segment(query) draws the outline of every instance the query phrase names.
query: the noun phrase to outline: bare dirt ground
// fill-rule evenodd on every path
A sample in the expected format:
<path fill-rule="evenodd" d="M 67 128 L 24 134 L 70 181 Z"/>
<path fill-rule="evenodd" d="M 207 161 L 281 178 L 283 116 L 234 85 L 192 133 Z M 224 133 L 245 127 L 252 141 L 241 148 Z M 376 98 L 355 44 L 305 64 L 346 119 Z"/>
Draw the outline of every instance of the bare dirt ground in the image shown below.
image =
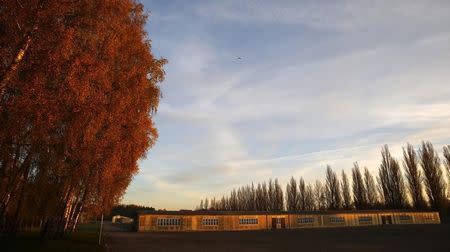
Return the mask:
<path fill-rule="evenodd" d="M 424 252 L 433 251 L 450 251 L 450 224 L 432 225 L 401 225 L 370 227 L 336 228 L 305 229 L 297 230 L 267 231 L 219 232 L 160 233 L 147 233 L 125 232 L 108 224 L 105 227 L 105 239 L 107 251 L 230 251 L 234 252 L 245 251 L 352 251 L 381 251 L 385 252 L 416 251 Z"/>

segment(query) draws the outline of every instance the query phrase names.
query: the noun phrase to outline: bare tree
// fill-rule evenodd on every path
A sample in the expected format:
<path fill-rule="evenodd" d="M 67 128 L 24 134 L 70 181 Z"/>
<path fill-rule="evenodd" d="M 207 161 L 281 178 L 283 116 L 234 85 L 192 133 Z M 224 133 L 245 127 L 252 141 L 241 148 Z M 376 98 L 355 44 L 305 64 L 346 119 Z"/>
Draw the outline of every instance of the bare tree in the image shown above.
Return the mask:
<path fill-rule="evenodd" d="M 299 186 L 298 197 L 297 208 L 298 210 L 305 211 L 306 205 L 305 203 L 306 199 L 306 185 L 304 180 L 302 179 L 304 178 L 300 178 L 298 188 Z"/>
<path fill-rule="evenodd" d="M 244 200 L 243 195 L 242 188 L 238 188 L 237 193 L 237 209 L 238 211 L 242 211 L 244 210 L 243 208 Z"/>
<path fill-rule="evenodd" d="M 386 203 L 385 205 L 386 200 L 384 196 L 384 192 L 383 188 L 384 188 L 379 177 L 377 177 L 376 182 L 377 191 L 379 196 L 379 204 L 380 208 L 386 208 Z"/>
<path fill-rule="evenodd" d="M 264 191 L 260 183 L 258 183 L 256 190 L 256 200 L 255 198 L 256 204 L 256 210 L 260 211 L 264 211 L 268 209 L 266 209 L 265 198 L 266 196 Z"/>
<path fill-rule="evenodd" d="M 305 210 L 310 211 L 314 210 L 314 194 L 312 185 L 309 182 L 307 186 L 306 185 L 305 202 Z"/>
<path fill-rule="evenodd" d="M 262 192 L 264 196 L 264 201 L 262 202 L 263 208 L 264 211 L 268 211 L 270 209 L 269 200 L 269 195 L 266 182 L 263 182 L 262 185 Z"/>
<path fill-rule="evenodd" d="M 356 209 L 366 209 L 367 207 L 367 197 L 366 199 L 367 194 L 362 174 L 361 174 L 359 166 L 357 162 L 356 163 L 355 161 L 353 169 L 352 167 L 352 172 L 353 188 L 354 202 Z"/>
<path fill-rule="evenodd" d="M 291 178 L 286 187 L 286 207 L 288 211 L 297 211 L 298 209 L 297 210 L 298 193 L 296 180 L 292 177 Z"/>
<path fill-rule="evenodd" d="M 297 211 L 298 192 L 297 187 L 297 182 L 294 178 L 292 176 L 286 187 L 286 207 L 288 211 Z"/>
<path fill-rule="evenodd" d="M 341 185 L 342 189 L 343 207 L 345 209 L 350 209 L 352 205 L 352 201 L 351 197 L 349 184 L 347 176 L 344 170 L 342 170 L 342 180 Z"/>
<path fill-rule="evenodd" d="M 324 210 L 326 207 L 326 202 L 325 197 L 324 188 L 321 181 L 317 179 L 314 185 L 314 192 L 315 210 Z"/>
<path fill-rule="evenodd" d="M 341 195 L 339 181 L 335 172 L 333 171 L 332 170 L 330 166 L 327 166 L 326 175 L 326 195 L 328 207 L 333 210 L 338 209 L 341 207 Z"/>
<path fill-rule="evenodd" d="M 209 206 L 209 203 L 208 198 L 205 198 L 204 205 L 204 209 L 207 210 L 208 210 Z"/>
<path fill-rule="evenodd" d="M 239 210 L 244 211 L 248 210 L 248 201 L 246 192 L 246 188 L 247 187 L 243 186 L 238 190 L 239 206 Z"/>
<path fill-rule="evenodd" d="M 250 190 L 250 208 L 252 211 L 256 211 L 256 192 L 253 182 L 252 183 Z"/>
<path fill-rule="evenodd" d="M 283 191 L 278 181 L 278 179 L 275 179 L 274 187 L 275 191 L 275 204 L 274 211 L 283 211 L 284 209 L 284 200 Z"/>
<path fill-rule="evenodd" d="M 440 161 L 437 153 L 434 149 L 433 145 L 429 142 L 422 142 L 421 150 L 419 148 L 420 163 L 424 172 L 425 180 L 426 191 L 430 202 L 431 207 L 436 210 L 440 210 L 444 207 L 445 193 L 445 183 L 442 171 L 440 165 Z"/>
<path fill-rule="evenodd" d="M 448 178 L 448 193 L 450 196 L 450 145 L 448 145 L 443 147 L 444 160 L 444 164 L 447 170 Z"/>
<path fill-rule="evenodd" d="M 238 209 L 238 203 L 237 194 L 235 189 L 234 188 L 231 192 L 229 202 L 229 207 L 231 211 L 237 211 Z"/>
<path fill-rule="evenodd" d="M 412 202 L 412 207 L 415 209 L 424 209 L 426 205 L 423 195 L 422 190 L 422 184 L 423 178 L 418 166 L 418 160 L 417 155 L 412 145 L 408 143 L 406 148 L 407 149 L 403 148 L 403 155 L 404 159 L 403 162 L 403 166 L 405 170 L 406 179 Z"/>
<path fill-rule="evenodd" d="M 342 208 L 351 209 L 353 205 L 358 209 L 382 207 L 396 209 L 407 207 L 408 201 L 406 195 L 406 189 L 399 163 L 396 159 L 392 157 L 387 145 L 382 148 L 382 161 L 378 171 L 377 184 L 368 169 L 365 166 L 363 174 L 355 161 L 352 171 L 352 190 L 346 173 L 342 170 L 341 181 L 329 165 L 326 170 L 326 179 L 324 184 L 318 180 L 313 184 L 306 184 L 302 177 L 298 182 L 292 177 L 286 186 L 286 201 L 284 201 L 284 194 L 277 179 L 257 184 L 256 189 L 254 184 L 242 186 L 231 191 L 229 197 L 223 196 L 219 201 L 214 198 L 201 200 L 196 209 L 239 211 L 282 211 L 286 209 L 290 211 L 306 211 L 311 210 L 338 209 Z M 425 189 L 430 199 L 430 203 L 434 209 L 442 210 L 445 205 L 446 193 L 445 171 L 441 170 L 439 158 L 431 143 L 423 142 L 417 155 L 412 145 L 408 144 L 403 150 L 403 164 L 407 178 L 408 188 L 411 193 L 413 207 L 418 209 L 426 207 L 426 204 L 421 183 L 425 181 Z M 444 160 L 443 164 L 446 169 L 450 170 L 450 145 L 443 148 Z M 423 176 L 419 168 L 418 164 L 423 167 Z"/>
<path fill-rule="evenodd" d="M 268 185 L 268 203 L 269 207 L 268 210 L 271 211 L 275 211 L 276 207 L 276 196 L 275 187 L 273 182 L 272 179 L 270 179 Z"/>
<path fill-rule="evenodd" d="M 400 167 L 398 163 L 391 155 L 387 145 L 382 148 L 381 155 L 382 153 L 382 163 L 379 169 L 379 183 L 382 189 L 384 202 L 386 207 L 393 209 L 397 209 L 404 208 L 406 205 L 405 192 L 403 178 L 401 172 Z"/>
<path fill-rule="evenodd" d="M 217 210 L 216 200 L 214 196 L 211 200 L 210 205 L 208 210 L 213 210 L 211 211 Z"/>
<path fill-rule="evenodd" d="M 222 196 L 222 197 L 219 204 L 218 210 L 223 211 L 228 210 L 227 207 L 227 201 L 225 196 Z"/>
<path fill-rule="evenodd" d="M 367 204 L 369 208 L 375 208 L 378 204 L 378 200 L 377 191 L 373 176 L 371 174 L 367 168 L 366 166 L 364 169 L 364 181 L 366 192 L 366 194 Z"/>

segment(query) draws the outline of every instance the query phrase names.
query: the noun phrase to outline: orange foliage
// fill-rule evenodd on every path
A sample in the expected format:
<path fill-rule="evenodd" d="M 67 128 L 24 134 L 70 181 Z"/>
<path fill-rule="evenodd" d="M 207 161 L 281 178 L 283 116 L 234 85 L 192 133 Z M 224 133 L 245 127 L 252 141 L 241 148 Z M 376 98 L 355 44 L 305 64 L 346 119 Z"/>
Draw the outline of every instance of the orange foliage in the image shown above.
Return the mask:
<path fill-rule="evenodd" d="M 119 200 L 138 168 L 137 162 L 155 142 L 158 134 L 151 118 L 159 103 L 160 90 L 157 84 L 163 80 L 165 59 L 157 59 L 152 55 L 150 42 L 144 30 L 146 19 L 142 5 L 130 0 L 75 1 L 9 0 L 0 8 L 0 198 L 0 218 L 13 220 L 9 223 L 2 222 L 3 228 L 17 227 L 18 223 L 38 219 L 44 223 L 44 233 L 51 231 L 62 233 L 75 225 L 80 212 L 86 209 L 95 213 L 105 211 Z M 20 60 L 16 60 L 19 53 L 25 55 Z"/>

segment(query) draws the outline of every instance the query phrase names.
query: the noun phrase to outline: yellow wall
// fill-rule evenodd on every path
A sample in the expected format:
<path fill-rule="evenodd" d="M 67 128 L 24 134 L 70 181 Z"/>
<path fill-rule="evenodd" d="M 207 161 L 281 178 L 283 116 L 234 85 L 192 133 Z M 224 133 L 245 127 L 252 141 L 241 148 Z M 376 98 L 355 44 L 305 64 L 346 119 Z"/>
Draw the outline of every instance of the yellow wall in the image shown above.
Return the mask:
<path fill-rule="evenodd" d="M 253 214 L 235 215 L 231 214 L 203 215 L 194 214 L 190 215 L 162 214 L 143 214 L 139 215 L 139 231 L 229 231 L 252 230 L 264 230 L 272 228 L 272 218 L 281 218 L 285 220 L 285 229 L 291 229 L 302 228 L 325 227 L 359 226 L 372 225 L 382 225 L 382 216 L 391 216 L 392 224 L 436 224 L 440 223 L 439 213 L 435 212 L 412 212 L 385 211 L 381 212 L 355 212 L 347 213 L 325 214 Z M 180 219 L 180 225 L 174 225 L 162 226 L 157 224 L 157 219 Z M 258 224 L 243 224 L 238 221 L 243 218 L 258 219 Z M 203 225 L 203 218 L 214 219 L 218 219 L 218 225 Z M 299 223 L 299 218 L 313 218 L 313 223 Z M 372 217 L 372 223 L 364 222 L 360 222 L 360 217 Z M 345 221 L 342 223 L 332 222 L 333 218 L 338 218 L 343 217 Z"/>

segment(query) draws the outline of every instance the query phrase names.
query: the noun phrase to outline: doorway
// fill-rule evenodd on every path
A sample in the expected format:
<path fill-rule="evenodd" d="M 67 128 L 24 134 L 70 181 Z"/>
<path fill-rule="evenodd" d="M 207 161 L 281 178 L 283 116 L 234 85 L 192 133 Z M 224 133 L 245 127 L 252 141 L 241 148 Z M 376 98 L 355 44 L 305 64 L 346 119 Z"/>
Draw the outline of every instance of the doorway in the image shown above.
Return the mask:
<path fill-rule="evenodd" d="M 283 217 L 273 217 L 272 220 L 272 229 L 285 229 L 286 225 L 285 218 Z"/>
<path fill-rule="evenodd" d="M 382 222 L 383 225 L 388 225 L 392 224 L 392 216 L 390 215 L 383 215 L 381 216 Z"/>

